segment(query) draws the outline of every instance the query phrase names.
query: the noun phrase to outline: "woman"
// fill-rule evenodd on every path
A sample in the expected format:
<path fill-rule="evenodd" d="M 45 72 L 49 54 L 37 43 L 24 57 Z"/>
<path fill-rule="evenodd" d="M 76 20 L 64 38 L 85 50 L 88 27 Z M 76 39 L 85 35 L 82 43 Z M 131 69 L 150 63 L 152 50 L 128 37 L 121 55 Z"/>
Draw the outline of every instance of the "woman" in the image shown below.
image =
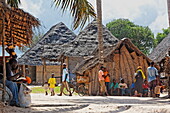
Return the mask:
<path fill-rule="evenodd" d="M 143 87 L 142 87 L 144 79 L 145 79 L 145 76 L 142 70 L 142 67 L 140 66 L 138 66 L 136 73 L 135 80 L 136 78 L 135 83 L 135 89 L 134 87 L 135 91 L 135 96 L 142 96 L 143 91 Z"/>

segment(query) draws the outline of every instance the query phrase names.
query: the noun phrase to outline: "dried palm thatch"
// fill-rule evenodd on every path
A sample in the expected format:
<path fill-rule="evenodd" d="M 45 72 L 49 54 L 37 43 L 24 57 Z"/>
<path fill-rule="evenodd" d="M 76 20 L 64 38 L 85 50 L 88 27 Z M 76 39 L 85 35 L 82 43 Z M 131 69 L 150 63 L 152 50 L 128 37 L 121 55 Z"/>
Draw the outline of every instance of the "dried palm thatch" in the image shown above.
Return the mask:
<path fill-rule="evenodd" d="M 0 1 L 0 34 L 2 34 L 3 29 L 3 25 L 6 25 L 4 26 L 5 30 L 5 44 L 11 44 L 19 46 L 26 45 L 30 44 L 32 42 L 33 28 L 38 27 L 40 24 L 39 20 L 30 14 L 26 12 L 21 9 L 17 8 L 10 8 L 6 6 L 2 3 Z M 2 43 L 2 38 L 0 38 L 0 46 Z"/>
<path fill-rule="evenodd" d="M 136 56 L 138 60 L 139 56 L 140 56 L 144 57 L 142 58 L 146 60 L 147 64 L 150 64 L 148 63 L 152 61 L 147 57 L 146 58 L 145 54 L 140 51 L 130 40 L 131 39 L 122 39 L 118 44 L 111 48 L 105 48 L 104 51 L 105 56 L 104 57 L 105 62 L 114 62 L 109 60 L 113 60 L 113 56 L 115 56 L 115 54 L 120 54 L 120 51 L 124 44 L 128 49 L 129 53 L 131 53 L 135 52 L 137 56 Z M 94 56 L 91 57 L 81 62 L 77 65 L 73 71 L 74 73 L 78 73 L 78 74 L 82 75 L 85 71 L 93 68 L 99 64 L 98 54 L 95 54 L 98 52 L 94 52 Z M 130 65 L 134 65 L 135 63 L 134 61 L 134 64 L 130 64 Z M 136 58 L 132 58 L 133 60 Z M 97 49 L 96 51 L 98 51 Z"/>
<path fill-rule="evenodd" d="M 149 56 L 149 58 L 155 62 L 161 62 L 166 56 L 170 56 L 167 54 L 169 54 L 170 48 L 170 33 L 168 36 L 161 41 Z"/>

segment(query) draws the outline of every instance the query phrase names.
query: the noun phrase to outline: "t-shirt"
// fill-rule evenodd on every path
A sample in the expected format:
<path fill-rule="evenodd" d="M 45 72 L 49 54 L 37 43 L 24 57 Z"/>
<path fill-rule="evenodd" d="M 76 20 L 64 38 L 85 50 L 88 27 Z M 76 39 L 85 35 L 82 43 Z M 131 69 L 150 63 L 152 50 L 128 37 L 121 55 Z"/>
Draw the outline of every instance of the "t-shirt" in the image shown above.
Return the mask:
<path fill-rule="evenodd" d="M 119 87 L 119 84 L 117 82 L 116 84 L 112 83 L 110 85 L 110 89 L 113 88 L 115 89 Z"/>
<path fill-rule="evenodd" d="M 156 86 L 154 90 L 155 95 L 156 94 L 160 94 L 160 92 L 161 86 Z"/>
<path fill-rule="evenodd" d="M 66 74 L 67 76 L 66 81 L 69 82 L 69 75 L 68 70 L 69 69 L 65 68 L 63 70 L 62 79 L 63 83 L 65 80 Z"/>
<path fill-rule="evenodd" d="M 156 77 L 158 74 L 158 70 L 154 67 L 149 67 L 147 68 L 148 76 L 148 82 L 150 82 L 156 79 Z"/>
<path fill-rule="evenodd" d="M 119 87 L 120 89 L 124 89 L 128 88 L 126 83 L 119 83 Z"/>
<path fill-rule="evenodd" d="M 105 78 L 105 82 L 110 82 L 110 77 L 106 75 L 109 73 L 107 72 L 108 71 L 104 72 L 104 74 L 106 77 Z"/>
<path fill-rule="evenodd" d="M 149 87 L 149 85 L 148 84 L 144 84 L 141 86 L 145 89 L 148 89 Z"/>
<path fill-rule="evenodd" d="M 98 77 L 99 77 L 99 81 L 104 80 L 104 77 L 101 75 L 105 75 L 104 74 L 102 70 L 99 70 Z"/>
<path fill-rule="evenodd" d="M 50 84 L 50 88 L 55 88 L 56 80 L 55 78 L 50 78 L 48 82 Z"/>

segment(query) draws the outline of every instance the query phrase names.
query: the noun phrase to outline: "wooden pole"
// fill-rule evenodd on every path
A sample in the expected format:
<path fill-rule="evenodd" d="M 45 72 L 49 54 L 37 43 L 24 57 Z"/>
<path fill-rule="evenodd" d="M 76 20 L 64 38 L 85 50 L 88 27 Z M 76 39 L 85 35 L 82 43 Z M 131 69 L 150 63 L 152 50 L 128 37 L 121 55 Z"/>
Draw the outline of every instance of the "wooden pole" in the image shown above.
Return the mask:
<path fill-rule="evenodd" d="M 42 79 L 43 83 L 42 84 L 46 83 L 45 82 L 45 78 L 44 80 L 45 76 L 45 60 L 43 59 L 42 58 L 43 62 L 43 70 Z"/>
<path fill-rule="evenodd" d="M 2 8 L 2 33 L 1 37 L 2 41 L 2 49 L 3 63 L 3 90 L 4 88 L 3 92 L 2 97 L 3 102 L 5 102 L 5 98 L 6 86 L 5 82 L 6 80 L 6 66 L 5 53 L 5 20 L 3 15 L 5 14 L 4 10 Z M 4 3 L 5 5 L 5 2 Z"/>

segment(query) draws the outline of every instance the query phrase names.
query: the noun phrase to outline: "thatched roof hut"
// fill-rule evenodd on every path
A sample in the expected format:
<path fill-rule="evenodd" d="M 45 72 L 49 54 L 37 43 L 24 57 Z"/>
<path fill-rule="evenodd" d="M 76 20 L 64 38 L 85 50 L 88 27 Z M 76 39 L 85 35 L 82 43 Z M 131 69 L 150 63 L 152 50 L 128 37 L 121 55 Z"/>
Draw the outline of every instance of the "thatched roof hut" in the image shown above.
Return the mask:
<path fill-rule="evenodd" d="M 133 82 L 134 78 L 134 74 L 138 66 L 142 66 L 144 72 L 146 75 L 146 70 L 151 60 L 144 54 L 128 39 L 122 39 L 118 44 L 111 48 L 106 48 L 104 51 L 104 65 L 108 70 L 111 76 L 111 81 L 113 78 L 116 79 L 118 83 L 120 79 L 120 78 L 124 78 L 126 83 L 130 84 Z M 75 73 L 79 76 L 85 75 L 89 77 L 90 81 L 92 81 L 89 85 L 89 94 L 93 94 L 94 95 L 96 94 L 98 89 L 99 89 L 98 78 L 99 64 L 99 60 L 97 55 L 96 55 L 79 63 L 73 71 Z"/>
<path fill-rule="evenodd" d="M 42 54 L 47 50 L 45 49 L 50 49 L 51 51 L 52 47 L 54 47 L 58 48 L 64 44 L 69 42 L 74 39 L 75 39 L 76 35 L 68 28 L 67 27 L 64 23 L 61 22 L 55 25 L 40 39 L 35 45 L 19 58 L 19 64 L 28 65 L 32 65 L 37 66 L 35 65 L 40 65 L 44 64 L 42 62 L 42 56 L 41 58 Z M 52 65 L 57 64 L 52 62 L 47 62 L 47 65 Z M 55 54 L 58 52 L 56 51 L 52 52 Z M 51 54 L 53 53 L 48 53 Z"/>
<path fill-rule="evenodd" d="M 66 56 L 88 56 L 92 55 L 94 51 L 98 48 L 98 44 L 97 31 L 97 21 L 95 20 L 93 21 L 85 27 L 85 29 L 79 33 L 79 34 L 74 41 L 70 42 L 68 49 L 66 52 Z M 104 47 L 109 47 L 113 46 L 117 44 L 119 40 L 111 34 L 111 33 L 103 24 L 103 39 Z"/>
<path fill-rule="evenodd" d="M 170 56 L 170 52 L 169 54 L 170 50 L 170 33 L 167 37 L 162 40 L 152 52 L 149 56 L 149 58 L 155 62 L 159 62 L 165 58 L 166 56 Z"/>
<path fill-rule="evenodd" d="M 149 56 L 150 59 L 157 63 L 159 63 L 160 68 L 160 72 L 165 72 L 170 74 L 170 69 L 169 71 L 170 67 L 170 33 L 167 37 L 162 40 L 152 52 Z"/>
<path fill-rule="evenodd" d="M 45 45 L 45 49 L 46 48 L 42 56 L 42 57 L 51 59 L 55 59 L 56 58 L 64 52 L 65 54 L 63 55 L 67 56 L 80 57 L 89 56 L 93 54 L 94 50 L 96 50 L 98 46 L 97 31 L 97 21 L 95 20 L 86 26 L 84 30 L 82 30 L 74 40 L 68 43 L 61 46 L 62 47 L 58 47 L 48 44 L 50 45 Z M 112 35 L 108 29 L 104 26 L 103 25 L 103 30 L 104 46 L 107 47 L 112 46 L 118 43 L 118 39 Z"/>
<path fill-rule="evenodd" d="M 6 6 L 4 6 L 4 4 L 0 2 L 0 33 L 2 33 L 3 17 L 5 20 L 5 44 L 11 44 L 15 45 L 20 46 L 28 44 L 30 44 L 32 41 L 33 30 L 32 32 L 33 27 L 38 27 L 40 24 L 37 18 L 36 18 L 30 14 L 26 12 L 21 9 L 17 8 L 10 8 Z M 1 37 L 0 40 L 0 46 L 2 42 L 2 41 Z"/>
<path fill-rule="evenodd" d="M 75 66 L 86 57 L 92 56 L 97 49 L 98 47 L 97 30 L 97 21 L 95 20 L 93 21 L 85 27 L 85 29 L 81 31 L 78 35 L 74 40 L 59 47 L 57 46 L 50 45 L 46 45 L 44 46 L 45 50 L 42 55 L 43 58 L 50 60 L 59 60 L 56 58 L 60 58 L 61 54 L 62 55 L 67 57 L 65 61 L 67 64 L 68 62 L 69 69 L 72 74 L 72 70 L 76 67 Z M 104 44 L 104 48 L 108 48 L 113 46 L 117 44 L 119 40 L 111 34 L 109 30 L 104 26 L 103 27 L 103 34 Z"/>

